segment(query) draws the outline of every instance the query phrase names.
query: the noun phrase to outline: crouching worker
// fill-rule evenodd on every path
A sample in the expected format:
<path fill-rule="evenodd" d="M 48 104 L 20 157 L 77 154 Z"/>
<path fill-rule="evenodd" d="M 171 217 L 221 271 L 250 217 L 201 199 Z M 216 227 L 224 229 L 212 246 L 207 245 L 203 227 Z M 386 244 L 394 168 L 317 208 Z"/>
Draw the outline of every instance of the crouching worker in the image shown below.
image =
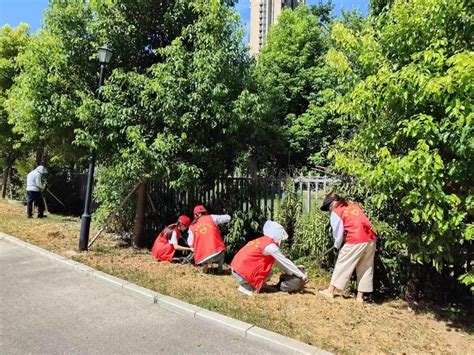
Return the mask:
<path fill-rule="evenodd" d="M 177 222 L 168 226 L 160 233 L 156 239 L 152 248 L 151 253 L 157 260 L 162 261 L 172 261 L 176 250 L 183 251 L 193 251 L 193 248 L 179 245 L 179 239 L 182 238 L 182 233 L 186 231 L 189 227 L 191 221 L 188 216 L 183 215 L 178 218 Z"/>
<path fill-rule="evenodd" d="M 331 226 L 333 230 L 334 244 L 335 249 L 340 249 L 345 238 L 345 244 L 339 252 L 338 256 L 329 287 L 318 292 L 327 297 L 333 298 L 336 289 L 343 290 L 355 270 L 357 275 L 357 282 L 358 292 L 356 300 L 360 302 L 364 302 L 364 293 L 373 291 L 374 258 L 376 247 L 376 236 L 370 221 L 360 206 L 351 201 L 347 201 L 334 193 L 330 193 L 325 198 L 320 210 L 331 212 L 330 219 Z"/>
<path fill-rule="evenodd" d="M 282 241 L 287 239 L 288 235 L 281 225 L 273 221 L 267 221 L 263 228 L 263 236 L 247 243 L 235 256 L 231 264 L 232 270 L 232 274 L 240 284 L 238 290 L 243 293 L 250 296 L 254 291 L 259 292 L 265 283 L 270 279 L 272 267 L 275 262 L 287 275 L 291 275 L 300 279 L 303 285 L 307 280 L 307 275 L 303 272 L 281 253 L 279 246 Z M 297 290 L 288 290 L 292 292 Z"/>
<path fill-rule="evenodd" d="M 208 214 L 206 209 L 203 205 L 199 205 L 194 208 L 194 220 L 191 225 L 188 234 L 188 245 L 194 248 L 194 258 L 195 264 L 203 267 L 203 273 L 207 273 L 209 268 L 212 263 L 218 263 L 218 272 L 222 273 L 226 247 L 223 241 L 218 225 L 228 223 L 232 218 L 228 215 L 220 215 Z"/>

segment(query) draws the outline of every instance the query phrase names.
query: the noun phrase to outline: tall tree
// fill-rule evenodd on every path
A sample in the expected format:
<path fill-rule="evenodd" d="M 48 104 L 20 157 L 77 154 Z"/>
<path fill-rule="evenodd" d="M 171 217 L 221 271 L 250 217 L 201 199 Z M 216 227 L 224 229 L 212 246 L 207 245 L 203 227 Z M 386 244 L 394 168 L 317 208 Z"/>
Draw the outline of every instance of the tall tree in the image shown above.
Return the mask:
<path fill-rule="evenodd" d="M 81 105 L 84 96 L 93 96 L 97 88 L 98 74 L 97 50 L 99 46 L 106 44 L 113 46 L 114 58 L 108 69 L 120 68 L 127 70 L 145 71 L 152 64 L 161 61 L 161 57 L 157 54 L 157 49 L 167 45 L 177 36 L 182 25 L 189 23 L 191 15 L 187 2 L 183 0 L 155 1 L 122 0 L 116 1 L 92 1 L 88 3 L 78 0 L 68 1 L 52 0 L 45 16 L 44 27 L 34 38 L 19 61 L 22 72 L 16 79 L 6 106 L 10 114 L 10 119 L 15 131 L 21 134 L 23 142 L 35 145 L 40 153 L 46 150 L 49 161 L 59 164 L 84 163 L 88 155 L 88 148 L 74 143 L 80 142 L 76 137 L 76 130 L 83 128 L 76 112 Z"/>
<path fill-rule="evenodd" d="M 258 57 L 255 71 L 256 91 L 259 97 L 261 116 L 264 123 L 261 136 L 265 145 L 272 145 L 276 148 L 269 155 L 259 157 L 268 160 L 276 160 L 278 167 L 299 168 L 313 164 L 326 164 L 326 149 L 340 133 L 338 124 L 330 108 L 330 104 L 334 98 L 339 85 L 337 73 L 326 65 L 326 55 L 331 46 L 331 40 L 328 33 L 332 19 L 331 15 L 332 5 L 322 5 L 311 8 L 302 5 L 293 11 L 289 10 L 283 11 L 276 24 L 271 29 L 265 46 Z M 279 146 L 273 143 L 277 137 L 276 141 L 283 143 Z"/>
<path fill-rule="evenodd" d="M 113 48 L 114 52 L 113 62 L 111 68 L 120 68 L 127 71 L 132 70 L 144 72 L 152 65 L 163 60 L 158 50 L 167 46 L 180 35 L 182 27 L 192 22 L 194 17 L 187 0 L 118 0 L 116 1 L 95 1 L 90 4 L 98 19 L 90 24 L 90 30 L 101 42 L 96 45 L 107 44 Z"/>
<path fill-rule="evenodd" d="M 13 132 L 13 127 L 8 121 L 8 114 L 5 105 L 9 90 L 13 84 L 15 78 L 20 72 L 20 68 L 18 64 L 18 57 L 25 49 L 29 41 L 29 27 L 25 24 L 20 24 L 18 27 L 13 29 L 7 25 L 0 28 L 0 164 L 3 168 L 2 186 L 1 195 L 5 199 L 7 184 L 11 171 L 14 160 L 18 157 L 22 151 L 18 145 L 21 136 Z"/>
<path fill-rule="evenodd" d="M 394 1 L 392 0 L 370 0 L 369 5 L 370 10 L 371 14 L 375 16 L 379 15 L 382 11 L 387 11 Z"/>
<path fill-rule="evenodd" d="M 94 100 L 88 99 L 80 112 L 85 129 L 77 133 L 83 143 L 92 142 L 99 151 L 102 164 L 114 171 L 115 179 L 122 182 L 111 187 L 110 180 L 98 188 L 98 197 L 105 206 L 110 205 L 110 200 L 118 197 L 111 191 L 116 185 L 130 186 L 149 177 L 159 177 L 179 186 L 201 183 L 231 170 L 236 156 L 243 146 L 245 134 L 244 127 L 248 128 L 250 123 L 245 121 L 245 116 L 238 115 L 240 98 L 245 86 L 244 81 L 248 67 L 248 57 L 242 41 L 243 31 L 239 24 L 237 15 L 231 7 L 218 1 L 193 0 L 187 3 L 195 19 L 192 23 L 181 28 L 180 36 L 168 46 L 157 51 L 164 61 L 155 64 L 146 72 L 115 70 L 103 92 L 105 104 L 101 106 Z"/>
<path fill-rule="evenodd" d="M 353 138 L 338 145 L 332 152 L 337 170 L 356 177 L 357 185 L 375 206 L 375 213 L 400 231 L 390 242 L 408 251 L 414 260 L 421 263 L 432 263 L 439 269 L 457 275 L 470 270 L 472 261 L 473 215 L 474 197 L 472 191 L 474 184 L 472 169 L 474 165 L 472 79 L 474 72 L 474 58 L 472 50 L 472 14 L 469 1 L 421 0 L 406 1 L 395 0 L 389 10 L 382 13 L 360 31 L 353 31 L 339 25 L 334 28 L 333 34 L 340 49 L 335 66 L 340 68 L 341 75 L 360 78 L 353 91 L 340 101 L 340 111 L 348 121 L 357 128 Z M 360 68 L 357 72 L 351 68 Z"/>
<path fill-rule="evenodd" d="M 72 145 L 75 129 L 79 124 L 74 112 L 81 102 L 79 93 L 95 85 L 97 63 L 91 57 L 95 50 L 87 31 L 88 23 L 94 19 L 89 7 L 78 1 L 72 1 L 66 5 L 60 1 L 52 1 L 50 9 L 46 12 L 45 27 L 34 36 L 25 51 L 18 60 L 22 72 L 16 77 L 7 102 L 10 121 L 14 126 L 14 130 L 21 134 L 23 143 L 34 145 L 40 158 L 46 150 L 50 160 L 67 162 L 75 161 L 85 154 Z"/>

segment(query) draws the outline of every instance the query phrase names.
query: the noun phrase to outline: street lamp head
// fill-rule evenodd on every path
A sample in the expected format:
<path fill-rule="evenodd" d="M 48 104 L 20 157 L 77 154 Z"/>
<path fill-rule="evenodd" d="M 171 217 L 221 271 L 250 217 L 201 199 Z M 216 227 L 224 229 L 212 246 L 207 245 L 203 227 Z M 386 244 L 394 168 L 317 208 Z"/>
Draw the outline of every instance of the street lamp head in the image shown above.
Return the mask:
<path fill-rule="evenodd" d="M 102 64 L 108 64 L 111 58 L 113 53 L 111 49 L 106 45 L 105 45 L 99 48 L 99 62 Z"/>

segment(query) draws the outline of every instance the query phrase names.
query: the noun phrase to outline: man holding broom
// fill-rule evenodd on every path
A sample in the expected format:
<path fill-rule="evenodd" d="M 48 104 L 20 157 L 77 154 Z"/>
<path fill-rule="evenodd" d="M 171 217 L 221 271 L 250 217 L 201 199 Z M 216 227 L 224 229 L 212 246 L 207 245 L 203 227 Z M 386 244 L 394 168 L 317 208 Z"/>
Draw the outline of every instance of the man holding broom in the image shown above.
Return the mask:
<path fill-rule="evenodd" d="M 36 169 L 30 172 L 27 176 L 27 188 L 26 186 L 27 194 L 27 217 L 32 219 L 33 209 L 33 202 L 38 209 L 38 218 L 45 218 L 44 212 L 45 208 L 42 192 L 45 188 L 45 187 L 42 181 L 42 176 L 47 173 L 47 169 L 43 166 L 39 165 Z"/>

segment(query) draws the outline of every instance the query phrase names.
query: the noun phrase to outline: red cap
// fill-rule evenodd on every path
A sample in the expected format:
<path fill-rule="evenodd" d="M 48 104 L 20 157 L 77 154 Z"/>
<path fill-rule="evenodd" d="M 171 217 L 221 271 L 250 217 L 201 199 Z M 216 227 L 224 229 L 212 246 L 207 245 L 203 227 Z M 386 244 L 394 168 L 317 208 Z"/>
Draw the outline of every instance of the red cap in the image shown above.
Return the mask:
<path fill-rule="evenodd" d="M 178 222 L 179 222 L 184 225 L 184 226 L 189 227 L 191 223 L 191 221 L 189 217 L 185 215 L 181 215 L 180 217 L 179 215 Z"/>
<path fill-rule="evenodd" d="M 194 207 L 193 214 L 196 215 L 198 213 L 203 213 L 207 212 L 206 208 L 202 205 L 198 205 Z"/>

